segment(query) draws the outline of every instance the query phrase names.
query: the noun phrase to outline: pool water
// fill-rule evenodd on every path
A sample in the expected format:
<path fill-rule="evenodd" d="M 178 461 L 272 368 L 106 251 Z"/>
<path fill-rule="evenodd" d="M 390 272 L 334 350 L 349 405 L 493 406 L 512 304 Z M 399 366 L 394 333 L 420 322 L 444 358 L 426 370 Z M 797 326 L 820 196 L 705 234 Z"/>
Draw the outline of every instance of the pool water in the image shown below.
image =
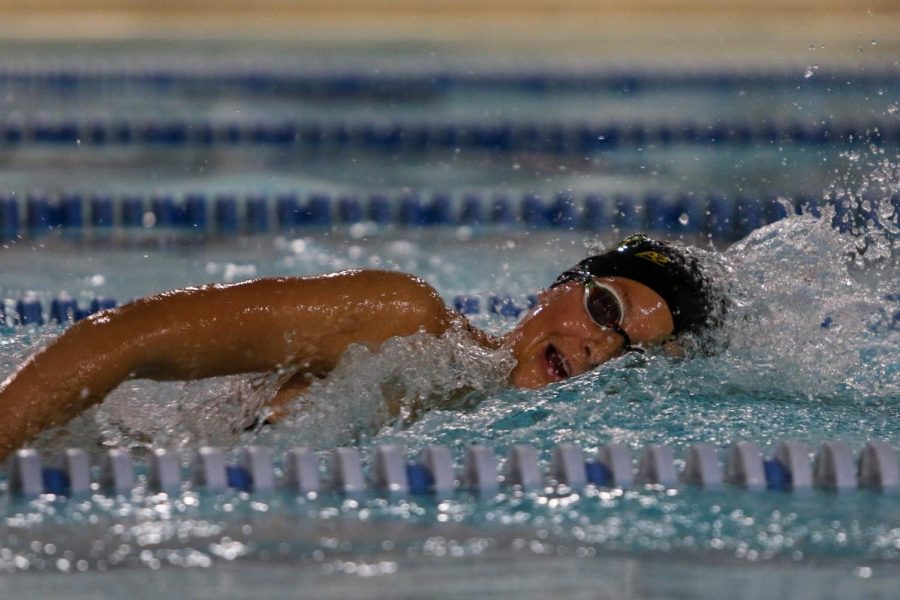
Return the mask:
<path fill-rule="evenodd" d="M 501 456 L 514 444 L 533 444 L 546 467 L 557 443 L 577 442 L 589 456 L 606 443 L 670 445 L 682 467 L 687 446 L 702 441 L 724 449 L 736 440 L 756 441 L 769 457 L 783 439 L 800 439 L 814 450 L 825 440 L 841 440 L 857 451 L 870 439 L 900 445 L 898 209 L 889 199 L 899 190 L 896 143 L 839 141 L 824 144 L 622 145 L 592 154 L 455 149 L 438 150 L 261 148 L 214 143 L 209 146 L 7 144 L 0 152 L 5 193 L 135 194 L 329 192 L 450 192 L 456 202 L 464 192 L 697 193 L 779 195 L 839 193 L 857 219 L 842 231 L 833 227 L 832 208 L 779 220 L 735 244 L 698 234 L 684 239 L 715 266 L 733 301 L 714 356 L 679 359 L 653 354 L 624 356 L 583 375 L 535 392 L 503 387 L 509 356 L 483 352 L 461 337 L 396 339 L 377 352 L 353 348 L 332 377 L 311 389 L 304 409 L 274 428 L 241 432 L 239 410 L 270 388 L 265 380 L 236 377 L 189 383 L 127 382 L 100 407 L 37 441 L 46 455 L 77 445 L 99 456 L 106 447 L 127 446 L 141 459 L 149 447 L 219 445 L 235 455 L 244 444 L 271 446 L 278 466 L 286 450 L 304 444 L 325 453 L 337 445 L 359 445 L 367 462 L 378 444 L 401 443 L 411 457 L 430 444 L 448 445 L 459 464 L 468 445 L 487 444 Z M 191 585 L 199 594 L 283 596 L 308 584 L 318 598 L 367 595 L 470 597 L 475 594 L 628 598 L 737 596 L 890 597 L 900 579 L 900 505 L 891 493 L 749 492 L 729 486 L 715 493 L 691 487 L 571 490 L 552 486 L 532 492 L 503 488 L 495 495 L 458 494 L 448 498 L 276 494 L 265 498 L 237 491 L 214 494 L 188 489 L 179 497 L 155 496 L 142 481 L 131 497 L 30 500 L 3 494 L 5 526 L 0 534 L 0 568 L 17 574 L 0 580 L 9 595 L 40 595 L 62 590 L 78 598 L 101 586 L 113 595 L 152 585 L 157 597 Z M 352 268 L 381 268 L 415 273 L 432 283 L 449 304 L 457 295 L 509 295 L 519 306 L 563 269 L 638 227 L 528 229 L 520 224 L 415 228 L 362 222 L 224 236 L 156 228 L 28 232 L 0 252 L 0 287 L 9 316 L 24 293 L 45 303 L 64 291 L 84 303 L 102 295 L 122 302 L 154 292 L 210 281 L 230 283 L 260 276 L 317 274 Z M 253 121 L 278 117 L 326 119 L 575 121 L 596 118 L 648 120 L 823 119 L 896 123 L 896 79 L 835 88 L 827 86 L 668 89 L 494 89 L 375 99 L 231 95 L 200 86 L 190 94 L 130 86 L 66 91 L 8 84 L 7 107 L 28 122 L 38 99 L 48 119 L 159 119 L 161 113 L 195 122 L 219 118 Z M 475 387 L 478 401 L 458 410 L 435 410 L 406 425 L 385 420 L 381 386 L 398 384 L 408 392 Z M 62 325 L 22 326 L 8 322 L 0 338 L 0 367 L 4 376 L 61 332 Z M 498 334 L 515 320 L 484 310 L 470 317 L 476 325 Z"/>
<path fill-rule="evenodd" d="M 328 582 L 334 594 L 349 593 L 362 575 L 412 590 L 418 577 L 451 579 L 458 569 L 484 584 L 524 561 L 546 575 L 520 574 L 523 595 L 539 597 L 548 578 L 567 589 L 557 570 L 604 568 L 572 588 L 576 598 L 593 584 L 631 590 L 634 597 L 667 596 L 668 585 L 658 571 L 697 577 L 710 559 L 741 571 L 758 562 L 772 582 L 749 587 L 745 597 L 756 597 L 789 584 L 798 567 L 824 595 L 838 572 L 879 591 L 879 577 L 893 578 L 900 545 L 897 498 L 864 490 L 849 494 L 724 491 L 712 492 L 686 487 L 676 490 L 582 491 L 503 492 L 487 499 L 465 494 L 449 499 L 322 496 L 312 499 L 285 493 L 261 500 L 242 492 L 161 497 L 139 489 L 130 499 L 6 501 L 5 567 L 12 570 L 89 571 L 128 567 L 124 580 L 144 577 L 131 569 L 213 568 L 211 575 L 173 574 L 168 585 L 198 578 L 236 586 L 246 585 L 245 562 Z M 556 443 L 578 442 L 589 455 L 604 443 L 619 442 L 638 450 L 647 443 L 671 444 L 680 460 L 689 444 L 703 441 L 723 447 L 737 440 L 756 440 L 769 456 L 782 439 L 801 439 L 811 444 L 838 438 L 857 450 L 870 438 L 899 443 L 896 301 L 884 299 L 896 281 L 896 266 L 883 268 L 884 277 L 866 277 L 878 265 L 853 273 L 835 258 L 858 238 L 838 233 L 824 220 L 800 216 L 763 229 L 741 247 L 717 255 L 731 267 L 738 306 L 728 349 L 718 356 L 684 361 L 658 356 L 624 357 L 591 373 L 537 392 L 494 389 L 490 372 L 473 371 L 487 390 L 478 406 L 462 411 L 433 411 L 403 429 L 379 422 L 380 391 L 373 381 L 403 378 L 410 388 L 458 384 L 459 372 L 439 371 L 408 342 L 393 343 L 380 354 L 351 354 L 337 377 L 312 392 L 313 399 L 330 410 L 308 412 L 280 426 L 257 433 L 231 433 L 228 406 L 245 400 L 233 378 L 184 385 L 137 382 L 120 387 L 104 406 L 39 442 L 48 455 L 70 445 L 101 451 L 103 445 L 130 445 L 139 457 L 146 446 L 269 444 L 277 458 L 296 444 L 327 450 L 341 444 L 358 444 L 368 459 L 377 444 L 400 442 L 412 457 L 429 444 L 450 445 L 459 463 L 467 445 L 482 442 L 502 453 L 517 442 L 537 445 L 545 466 Z M 352 240 L 349 235 L 278 235 L 207 244 L 168 242 L 96 249 L 76 257 L 69 251 L 85 242 L 50 237 L 37 247 L 12 246 L 3 270 L 21 286 L 5 289 L 12 296 L 27 288 L 49 298 L 63 288 L 81 299 L 95 294 L 127 298 L 198 280 L 233 281 L 255 276 L 313 273 L 360 266 L 407 270 L 429 278 L 449 302 L 457 294 L 506 293 L 520 299 L 586 253 L 583 234 L 492 232 L 460 241 L 458 230 L 427 233 L 381 231 Z M 58 327 L 5 329 L 5 371 L 58 334 Z M 477 324 L 499 333 L 514 320 L 482 312 L 471 317 Z M 12 589 L 41 590 L 55 580 L 15 580 Z M 785 265 L 783 256 L 813 245 L 816 249 Z M 451 352 L 458 340 L 432 344 L 434 353 Z M 448 595 L 465 595 L 472 587 L 448 584 Z M 714 577 L 690 593 L 717 590 Z M 461 360 L 476 350 L 464 344 L 454 350 Z M 608 234 L 589 243 L 611 243 Z M 482 261 L 488 251 L 497 265 Z M 830 316 L 834 329 L 820 326 Z"/>

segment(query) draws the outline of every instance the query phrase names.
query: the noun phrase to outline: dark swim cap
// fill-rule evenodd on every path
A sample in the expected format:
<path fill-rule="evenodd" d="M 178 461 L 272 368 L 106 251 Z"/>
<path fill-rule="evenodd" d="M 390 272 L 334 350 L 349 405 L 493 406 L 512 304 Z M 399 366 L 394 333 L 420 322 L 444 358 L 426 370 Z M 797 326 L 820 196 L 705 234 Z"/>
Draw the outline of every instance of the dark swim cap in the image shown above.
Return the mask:
<path fill-rule="evenodd" d="M 666 302 L 672 314 L 674 323 L 674 333 L 691 332 L 697 333 L 719 321 L 722 315 L 716 308 L 724 309 L 721 295 L 717 294 L 711 281 L 703 272 L 697 259 L 672 245 L 637 234 L 624 239 L 614 250 L 585 259 L 559 276 L 551 288 L 570 281 L 582 281 L 596 277 L 625 277 L 646 285 L 660 295 Z"/>

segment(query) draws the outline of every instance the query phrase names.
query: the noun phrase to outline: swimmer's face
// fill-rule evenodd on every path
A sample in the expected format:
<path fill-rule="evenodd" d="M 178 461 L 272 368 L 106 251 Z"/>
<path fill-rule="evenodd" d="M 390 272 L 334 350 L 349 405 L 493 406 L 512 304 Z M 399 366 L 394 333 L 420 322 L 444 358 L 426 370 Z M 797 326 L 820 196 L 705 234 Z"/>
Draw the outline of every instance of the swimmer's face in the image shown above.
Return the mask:
<path fill-rule="evenodd" d="M 625 350 L 626 339 L 612 328 L 599 326 L 590 316 L 585 305 L 585 283 L 573 281 L 541 292 L 538 303 L 504 339 L 505 344 L 510 346 L 517 361 L 511 375 L 511 383 L 517 387 L 534 389 L 580 374 L 622 354 Z M 620 325 L 633 345 L 648 345 L 662 341 L 673 332 L 672 315 L 662 297 L 648 287 L 631 279 L 616 277 L 596 278 L 596 283 L 612 290 L 622 303 L 623 314 Z"/>

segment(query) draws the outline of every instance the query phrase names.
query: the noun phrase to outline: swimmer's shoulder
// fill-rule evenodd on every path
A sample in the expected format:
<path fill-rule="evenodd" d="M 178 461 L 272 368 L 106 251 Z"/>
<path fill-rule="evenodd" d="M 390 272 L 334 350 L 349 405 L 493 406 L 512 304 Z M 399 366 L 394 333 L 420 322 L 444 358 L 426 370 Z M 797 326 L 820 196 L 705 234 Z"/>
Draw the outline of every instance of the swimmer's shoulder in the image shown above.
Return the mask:
<path fill-rule="evenodd" d="M 411 325 L 417 323 L 426 331 L 435 332 L 446 330 L 454 319 L 455 313 L 447 308 L 439 293 L 422 278 L 402 272 L 368 269 L 356 269 L 292 280 L 303 290 L 306 299 L 324 303 L 333 302 L 339 305 L 349 299 L 355 310 L 378 315 Z"/>
<path fill-rule="evenodd" d="M 357 282 L 362 285 L 395 290 L 399 293 L 431 297 L 440 300 L 440 296 L 433 286 L 423 279 L 413 275 L 401 272 L 371 269 L 357 269 L 345 271 L 331 275 L 321 276 L 325 278 L 336 277 L 345 278 L 349 281 Z"/>
<path fill-rule="evenodd" d="M 452 328 L 464 331 L 478 344 L 486 348 L 496 349 L 501 346 L 501 340 L 473 326 L 465 316 L 449 308 L 435 289 L 423 279 L 404 273 L 372 270 L 359 272 L 355 275 L 360 281 L 373 282 L 394 288 L 397 294 L 407 300 L 406 309 L 417 315 L 413 317 L 423 323 L 425 331 L 440 334 Z"/>
<path fill-rule="evenodd" d="M 361 269 L 353 269 L 328 274 L 300 277 L 266 277 L 228 285 L 214 284 L 180 290 L 180 294 L 185 295 L 195 292 L 217 296 L 221 291 L 230 297 L 251 301 L 255 299 L 268 300 L 280 298 L 286 301 L 315 304 L 324 303 L 328 304 L 349 299 L 360 303 L 365 300 L 398 301 L 403 300 L 424 306 L 445 306 L 436 290 L 421 278 L 401 272 Z"/>
<path fill-rule="evenodd" d="M 416 318 L 426 325 L 422 329 L 434 333 L 442 333 L 451 327 L 460 329 L 468 333 L 476 343 L 487 348 L 496 349 L 501 346 L 501 340 L 475 327 L 461 314 L 447 307 L 437 290 L 423 279 L 406 273 L 376 270 L 359 270 L 352 273 L 347 272 L 347 276 L 355 278 L 369 289 L 381 286 L 391 289 L 404 307 L 404 312 L 417 313 Z"/>
<path fill-rule="evenodd" d="M 410 274 L 394 271 L 371 269 L 351 269 L 338 272 L 297 279 L 301 281 L 314 282 L 319 285 L 328 287 L 332 286 L 338 289 L 345 289 L 349 287 L 361 287 L 374 293 L 385 291 L 393 291 L 399 294 L 407 294 L 440 297 L 436 290 L 422 278 Z"/>
<path fill-rule="evenodd" d="M 354 330 L 366 322 L 371 328 L 374 323 L 386 335 L 408 335 L 419 330 L 439 335 L 451 328 L 459 328 L 469 333 L 478 344 L 493 348 L 499 346 L 499 340 L 473 327 L 464 316 L 447 307 L 437 290 L 422 278 L 402 272 L 370 269 L 353 269 L 334 273 L 305 277 L 290 277 L 261 279 L 243 284 L 255 287 L 265 286 L 267 293 L 261 295 L 267 299 L 281 295 L 286 305 L 329 306 L 345 306 L 349 309 L 341 314 L 350 317 Z"/>
<path fill-rule="evenodd" d="M 196 290 L 209 291 L 215 289 L 225 289 L 233 291 L 251 290 L 256 291 L 263 290 L 267 292 L 276 291 L 328 291 L 342 294 L 351 291 L 365 291 L 375 296 L 386 291 L 419 296 L 440 300 L 440 296 L 436 290 L 423 279 L 406 273 L 372 269 L 349 269 L 342 271 L 318 275 L 306 276 L 267 277 L 231 284 L 210 284 L 196 288 L 187 288 L 181 291 Z"/>
<path fill-rule="evenodd" d="M 444 329 L 449 326 L 455 314 L 448 309 L 437 290 L 422 278 L 405 273 L 379 270 L 360 270 L 353 272 L 347 272 L 346 277 L 356 286 L 373 299 L 394 305 L 401 311 L 412 317 L 416 315 L 421 321 L 432 324 L 425 329 Z"/>

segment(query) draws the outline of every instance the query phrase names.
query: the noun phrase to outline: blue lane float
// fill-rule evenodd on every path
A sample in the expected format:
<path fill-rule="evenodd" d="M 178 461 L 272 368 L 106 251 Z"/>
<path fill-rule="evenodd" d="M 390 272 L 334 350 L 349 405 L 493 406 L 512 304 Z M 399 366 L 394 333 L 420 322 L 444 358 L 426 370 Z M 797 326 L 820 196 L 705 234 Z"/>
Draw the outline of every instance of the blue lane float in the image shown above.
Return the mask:
<path fill-rule="evenodd" d="M 66 119 L 0 123 L 0 144 L 13 148 L 28 145 L 78 146 L 138 145 L 161 148 L 227 146 L 287 146 L 308 149 L 354 149 L 387 152 L 457 151 L 464 149 L 504 154 L 531 153 L 561 154 L 606 152 L 621 147 L 671 146 L 675 144 L 726 145 L 742 146 L 784 144 L 819 146 L 824 144 L 897 143 L 900 139 L 900 123 L 888 120 L 807 122 L 731 121 L 717 120 L 699 124 L 691 122 L 662 123 L 650 122 L 577 124 L 551 124 L 539 122 L 510 123 L 499 126 L 495 123 L 363 122 L 302 121 L 216 122 L 157 121 L 137 122 L 89 121 Z"/>
<path fill-rule="evenodd" d="M 17 323 L 21 325 L 44 325 L 43 308 L 41 302 L 35 297 L 27 296 L 16 301 L 16 307 Z"/>
<path fill-rule="evenodd" d="M 41 300 L 33 294 L 27 294 L 14 302 L 15 308 L 14 314 L 7 314 L 4 305 L 13 301 L 1 302 L 0 321 L 8 325 L 31 326 L 41 326 L 48 322 L 62 325 L 73 322 L 77 322 L 103 310 L 114 308 L 118 305 L 116 299 L 105 297 L 94 297 L 85 307 L 80 307 L 77 301 L 66 294 L 62 294 L 52 299 L 47 310 Z"/>
<path fill-rule="evenodd" d="M 72 64 L 50 68 L 40 64 L 0 65 L 0 86 L 37 87 L 66 92 L 86 87 L 96 92 L 121 93 L 122 88 L 145 88 L 158 93 L 218 93 L 231 89 L 259 95 L 297 94 L 326 97 L 399 97 L 418 98 L 473 88 L 510 88 L 540 93 L 574 90 L 605 90 L 623 93 L 634 93 L 659 87 L 730 89 L 737 86 L 770 88 L 774 86 L 813 87 L 855 84 L 891 84 L 900 81 L 900 72 L 895 68 L 869 68 L 865 70 L 819 69 L 813 77 L 805 77 L 803 67 L 779 69 L 750 68 L 657 70 L 639 66 L 602 69 L 564 66 L 528 68 L 517 66 L 468 65 L 460 67 L 432 65 L 404 65 L 402 72 L 389 63 L 374 62 L 355 68 L 344 65 L 322 64 L 290 69 L 261 66 L 234 69 L 128 65 L 106 66 Z"/>
<path fill-rule="evenodd" d="M 516 198 L 508 194 L 421 192 L 411 191 L 396 195 L 377 192 L 363 195 L 320 192 L 234 195 L 191 192 L 179 197 L 169 194 L 110 196 L 106 194 L 85 195 L 67 192 L 58 194 L 32 193 L 22 198 L 9 194 L 0 196 L 0 232 L 5 242 L 22 237 L 39 237 L 51 231 L 109 231 L 116 228 L 192 232 L 199 235 L 227 236 L 307 229 L 320 229 L 369 222 L 381 227 L 423 228 L 428 227 L 524 227 L 534 229 L 648 231 L 670 235 L 706 236 L 716 241 L 733 241 L 759 227 L 804 210 L 821 215 L 825 206 L 833 208 L 832 224 L 843 231 L 854 231 L 873 217 L 851 208 L 847 198 L 817 198 L 804 194 L 760 198 L 744 195 L 647 193 L 643 195 L 560 192 L 550 197 L 527 191 Z M 884 201 L 900 207 L 900 194 L 888 199 L 868 198 L 869 205 L 877 208 Z M 900 208 L 892 211 L 894 224 L 900 223 Z"/>
<path fill-rule="evenodd" d="M 466 447 L 461 462 L 457 462 L 447 446 L 428 446 L 415 457 L 409 457 L 400 445 L 376 446 L 366 469 L 361 450 L 354 447 L 334 448 L 325 458 L 307 448 L 292 448 L 279 461 L 266 446 L 249 446 L 239 450 L 237 462 L 230 462 L 235 453 L 209 446 L 193 450 L 154 449 L 146 460 L 135 461 L 127 449 L 113 448 L 100 455 L 96 471 L 86 450 L 74 448 L 47 459 L 34 449 L 17 450 L 8 460 L 6 471 L 7 489 L 11 494 L 28 498 L 50 495 L 61 498 L 90 495 L 127 496 L 136 491 L 177 495 L 190 491 L 221 493 L 230 491 L 261 495 L 280 491 L 301 496 L 324 493 L 383 497 L 440 496 L 466 494 L 488 497 L 503 491 L 562 493 L 577 492 L 589 486 L 604 488 L 662 490 L 688 488 L 717 492 L 728 486 L 752 492 L 798 493 L 811 491 L 842 492 L 865 489 L 878 493 L 896 493 L 900 488 L 900 465 L 896 448 L 883 441 L 869 441 L 856 456 L 839 440 L 822 443 L 812 463 L 806 445 L 793 439 L 780 442 L 772 457 L 766 458 L 755 442 L 737 442 L 722 451 L 711 444 L 697 443 L 686 449 L 681 470 L 672 447 L 652 444 L 644 447 L 636 461 L 628 448 L 613 443 L 601 447 L 590 456 L 578 444 L 564 443 L 554 447 L 548 462 L 542 463 L 538 450 L 528 445 L 515 445 L 500 459 L 492 447 L 477 444 Z"/>

